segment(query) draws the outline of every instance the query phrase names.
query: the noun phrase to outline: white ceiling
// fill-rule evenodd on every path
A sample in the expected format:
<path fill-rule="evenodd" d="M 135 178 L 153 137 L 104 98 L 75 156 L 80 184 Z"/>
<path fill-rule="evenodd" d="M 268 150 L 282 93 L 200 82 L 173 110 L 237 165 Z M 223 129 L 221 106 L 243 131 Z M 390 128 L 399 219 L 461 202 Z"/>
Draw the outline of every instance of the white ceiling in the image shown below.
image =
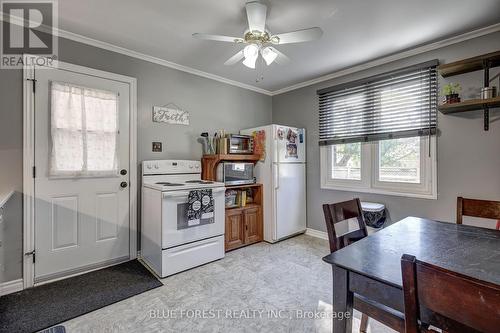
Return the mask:
<path fill-rule="evenodd" d="M 273 65 L 263 68 L 264 80 L 256 82 L 259 71 L 249 69 L 241 64 L 229 67 L 223 65 L 224 61 L 241 49 L 241 45 L 226 43 L 196 40 L 190 35 L 197 32 L 241 37 L 247 26 L 243 0 L 59 0 L 59 28 L 68 31 L 229 79 L 273 91 L 410 48 L 500 22 L 500 0 L 273 0 L 263 1 L 268 7 L 268 28 L 273 34 L 316 26 L 322 27 L 324 34 L 320 40 L 307 43 L 283 45 L 276 47 L 293 59 L 287 66 Z"/>

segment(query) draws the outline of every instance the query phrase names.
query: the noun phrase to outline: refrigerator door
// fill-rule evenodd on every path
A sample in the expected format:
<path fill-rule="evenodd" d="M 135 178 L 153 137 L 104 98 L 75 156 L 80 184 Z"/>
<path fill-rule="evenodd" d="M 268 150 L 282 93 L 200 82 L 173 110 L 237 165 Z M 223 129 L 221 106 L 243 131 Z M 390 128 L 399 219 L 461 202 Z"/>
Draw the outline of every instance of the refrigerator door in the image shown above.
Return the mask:
<path fill-rule="evenodd" d="M 301 129 L 292 127 L 278 125 L 274 125 L 274 145 L 273 158 L 274 162 L 283 163 L 298 163 L 306 161 L 305 146 L 306 142 L 305 129 Z"/>
<path fill-rule="evenodd" d="M 276 229 L 275 240 L 277 240 L 306 230 L 306 165 L 303 163 L 275 163 L 273 166 L 275 170 L 274 179 L 275 199 Z"/>

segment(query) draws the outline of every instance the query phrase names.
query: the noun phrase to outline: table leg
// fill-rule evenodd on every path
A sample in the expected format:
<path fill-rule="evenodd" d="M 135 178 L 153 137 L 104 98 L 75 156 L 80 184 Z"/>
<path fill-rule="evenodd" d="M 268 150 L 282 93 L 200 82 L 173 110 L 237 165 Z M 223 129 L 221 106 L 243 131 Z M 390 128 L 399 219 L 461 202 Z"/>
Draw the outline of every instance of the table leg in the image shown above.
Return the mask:
<path fill-rule="evenodd" d="M 333 264 L 333 310 L 334 314 L 333 319 L 333 333 L 352 333 L 353 300 L 353 293 L 349 291 L 348 278 L 348 271 Z"/>

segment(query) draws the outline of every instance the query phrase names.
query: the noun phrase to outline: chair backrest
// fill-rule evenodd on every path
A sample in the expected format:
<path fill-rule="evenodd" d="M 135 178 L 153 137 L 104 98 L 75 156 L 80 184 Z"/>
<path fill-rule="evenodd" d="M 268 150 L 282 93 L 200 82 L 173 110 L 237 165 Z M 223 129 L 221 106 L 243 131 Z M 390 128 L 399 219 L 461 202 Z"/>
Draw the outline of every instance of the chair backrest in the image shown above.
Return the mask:
<path fill-rule="evenodd" d="M 476 279 L 427 263 L 419 261 L 413 256 L 405 254 L 401 259 L 405 314 L 405 323 L 406 333 L 420 333 L 418 321 L 422 324 L 429 324 L 451 333 L 481 332 L 486 333 L 498 333 L 500 326 L 500 286 Z"/>
<path fill-rule="evenodd" d="M 347 201 L 331 204 L 324 204 L 323 209 L 329 240 L 331 253 L 346 246 L 352 242 L 358 240 L 367 236 L 367 231 L 362 212 L 361 205 L 359 198 Z M 354 231 L 349 232 L 342 235 L 337 235 L 335 228 L 335 224 L 352 218 L 356 218 L 358 223 L 359 229 Z"/>
<path fill-rule="evenodd" d="M 456 224 L 462 224 L 463 220 L 463 216 L 466 216 L 483 218 L 500 220 L 500 201 L 495 201 L 481 200 L 458 197 L 457 200 L 457 215 Z"/>

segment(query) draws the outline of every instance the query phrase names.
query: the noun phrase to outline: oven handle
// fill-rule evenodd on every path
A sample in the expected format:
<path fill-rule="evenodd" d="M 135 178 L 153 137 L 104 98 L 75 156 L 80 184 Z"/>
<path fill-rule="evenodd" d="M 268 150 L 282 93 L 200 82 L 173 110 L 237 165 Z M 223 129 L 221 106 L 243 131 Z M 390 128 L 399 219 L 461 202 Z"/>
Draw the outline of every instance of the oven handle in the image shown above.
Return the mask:
<path fill-rule="evenodd" d="M 176 191 L 172 192 L 167 192 L 162 194 L 163 198 L 179 197 L 183 197 L 188 196 L 190 191 Z M 217 188 L 213 188 L 212 190 L 212 193 L 216 193 L 220 192 L 225 191 L 225 187 L 221 187 Z"/>

